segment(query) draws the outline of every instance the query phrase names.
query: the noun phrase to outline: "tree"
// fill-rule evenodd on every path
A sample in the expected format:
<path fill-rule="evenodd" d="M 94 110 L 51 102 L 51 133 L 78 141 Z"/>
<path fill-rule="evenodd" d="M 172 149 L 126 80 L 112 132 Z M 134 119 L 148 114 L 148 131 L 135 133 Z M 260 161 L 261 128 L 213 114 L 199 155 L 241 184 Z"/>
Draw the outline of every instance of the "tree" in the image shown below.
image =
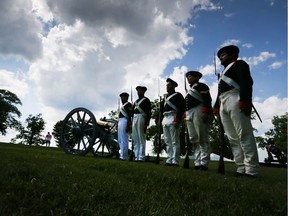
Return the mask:
<path fill-rule="evenodd" d="M 272 120 L 272 124 L 274 125 L 274 128 L 269 130 L 270 131 L 265 132 L 265 136 L 268 138 L 257 138 L 257 141 L 259 141 L 259 145 L 258 146 L 263 148 L 267 142 L 268 139 L 271 138 L 273 139 L 277 147 L 284 151 L 287 155 L 287 131 L 288 133 L 287 127 L 287 123 L 288 113 L 286 112 L 285 114 L 278 116 L 274 116 Z"/>
<path fill-rule="evenodd" d="M 210 126 L 209 131 L 209 141 L 211 150 L 211 154 L 212 153 L 219 155 L 220 155 L 220 144 L 221 146 L 220 140 L 219 127 L 218 123 L 214 118 L 214 120 Z M 232 151 L 230 146 L 229 141 L 226 135 L 224 134 L 225 139 L 224 148 L 223 147 L 224 153 L 224 157 L 229 159 L 233 160 L 233 156 Z"/>
<path fill-rule="evenodd" d="M 11 140 L 12 142 L 16 142 L 16 140 L 21 139 L 20 144 L 37 145 L 42 144 L 40 145 L 44 144 L 44 139 L 41 134 L 44 130 L 45 128 L 45 124 L 46 124 L 43 118 L 42 119 L 42 114 L 39 114 L 35 116 L 29 115 L 29 116 L 25 121 L 25 126 L 21 125 L 16 129 L 20 132 L 19 133 L 16 137 Z"/>
<path fill-rule="evenodd" d="M 0 90 L 0 132 L 2 135 L 6 135 L 7 129 L 10 128 L 15 128 L 19 127 L 20 122 L 16 119 L 16 117 L 20 118 L 21 114 L 21 113 L 16 106 L 17 105 L 22 105 L 21 101 L 17 96 L 17 95 L 7 90 L 1 89 Z"/>
<path fill-rule="evenodd" d="M 55 142 L 58 147 L 60 146 L 60 134 L 62 126 L 63 120 L 58 121 L 55 125 L 54 125 L 52 134 L 54 138 Z"/>
<path fill-rule="evenodd" d="M 108 115 L 109 117 L 114 119 L 118 119 L 118 115 L 119 111 L 111 110 L 109 114 Z"/>
<path fill-rule="evenodd" d="M 160 130 L 162 134 L 162 129 L 159 130 L 157 123 L 158 122 L 160 109 L 159 103 L 159 99 L 155 99 L 154 101 L 151 101 L 151 114 L 150 127 L 148 128 L 147 129 L 146 139 L 148 140 L 152 140 L 153 142 L 153 153 L 156 154 L 159 146 L 160 146 L 159 153 L 161 154 L 166 148 L 166 146 L 163 139 L 161 139 L 161 141 L 160 145 L 158 144 L 159 142 L 159 132 Z M 153 120 L 155 124 L 151 124 Z"/>

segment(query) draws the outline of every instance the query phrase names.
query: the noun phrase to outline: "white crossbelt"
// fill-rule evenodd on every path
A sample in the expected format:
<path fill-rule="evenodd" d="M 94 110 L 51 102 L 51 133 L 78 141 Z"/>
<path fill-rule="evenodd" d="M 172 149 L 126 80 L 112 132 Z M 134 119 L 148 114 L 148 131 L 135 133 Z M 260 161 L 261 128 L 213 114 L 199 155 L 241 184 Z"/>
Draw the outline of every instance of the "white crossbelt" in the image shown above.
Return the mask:
<path fill-rule="evenodd" d="M 222 80 L 227 84 L 234 87 L 235 88 L 239 90 L 240 89 L 240 85 L 234 81 L 234 80 L 224 74 L 229 70 L 229 68 L 236 62 L 233 62 L 231 63 L 226 67 L 222 73 L 220 78 L 219 81 Z"/>
<path fill-rule="evenodd" d="M 140 107 L 140 105 L 145 99 L 145 97 L 142 98 L 142 99 L 137 102 L 139 103 L 135 102 L 135 109 L 138 109 L 140 113 L 144 116 L 146 116 L 146 114 L 144 110 Z"/>
<path fill-rule="evenodd" d="M 121 114 L 127 118 L 129 118 L 129 116 L 124 107 L 125 107 L 126 103 L 127 104 L 129 103 L 127 102 L 121 107 L 120 112 L 123 113 Z"/>
<path fill-rule="evenodd" d="M 235 88 L 239 90 L 240 89 L 240 85 L 234 81 L 234 80 L 229 77 L 225 75 L 222 75 L 221 77 L 221 81 L 222 80 L 229 85 L 234 87 Z"/>
<path fill-rule="evenodd" d="M 168 97 L 166 98 L 165 99 L 164 107 L 167 103 L 172 109 L 173 109 L 177 112 L 178 109 L 177 108 L 174 104 L 169 101 L 170 99 L 176 95 L 177 95 L 177 92 L 174 93 Z"/>
<path fill-rule="evenodd" d="M 176 111 L 167 111 L 163 113 L 164 116 L 175 115 L 176 115 Z"/>
<path fill-rule="evenodd" d="M 188 93 L 186 94 L 188 94 L 192 97 L 196 98 L 198 100 L 203 103 L 204 101 L 200 93 L 195 89 L 189 89 Z"/>

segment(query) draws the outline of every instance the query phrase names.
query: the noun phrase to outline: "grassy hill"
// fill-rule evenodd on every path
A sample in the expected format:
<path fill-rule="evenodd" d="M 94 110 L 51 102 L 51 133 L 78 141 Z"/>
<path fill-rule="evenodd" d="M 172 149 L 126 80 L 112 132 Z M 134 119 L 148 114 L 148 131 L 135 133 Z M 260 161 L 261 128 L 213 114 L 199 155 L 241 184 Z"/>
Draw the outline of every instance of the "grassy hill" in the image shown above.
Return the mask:
<path fill-rule="evenodd" d="M 287 215 L 287 169 L 281 168 L 261 167 L 261 177 L 256 179 L 238 178 L 232 176 L 235 170 L 235 163 L 225 162 L 226 175 L 217 174 L 217 162 L 211 162 L 207 172 L 193 170 L 192 161 L 190 161 L 190 169 L 170 167 L 165 167 L 162 160 L 160 165 L 149 163 L 138 163 L 126 161 L 120 161 L 115 159 L 95 158 L 90 155 L 81 157 L 66 155 L 62 149 L 8 144 L 0 144 L 0 194 L 0 215 L 97 215 L 130 216 L 144 215 L 159 216 L 222 215 L 282 216 Z"/>

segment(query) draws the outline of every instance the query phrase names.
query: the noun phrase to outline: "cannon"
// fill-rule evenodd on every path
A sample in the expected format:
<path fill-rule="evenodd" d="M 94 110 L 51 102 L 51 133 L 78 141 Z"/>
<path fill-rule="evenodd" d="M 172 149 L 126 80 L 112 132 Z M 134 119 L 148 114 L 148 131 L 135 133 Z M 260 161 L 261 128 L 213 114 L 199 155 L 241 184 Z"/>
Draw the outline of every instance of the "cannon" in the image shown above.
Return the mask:
<path fill-rule="evenodd" d="M 287 157 L 285 153 L 279 148 L 277 147 L 272 139 L 269 139 L 267 145 L 266 143 L 265 147 L 267 151 L 268 157 L 264 159 L 264 161 L 265 163 L 278 162 L 283 165 L 287 163 Z"/>
<path fill-rule="evenodd" d="M 104 118 L 100 120 L 96 120 L 96 119 L 92 112 L 87 109 L 82 107 L 78 107 L 69 112 L 63 121 L 61 130 L 60 135 L 60 144 L 64 150 L 67 154 L 84 156 L 91 151 L 94 156 L 99 157 L 112 157 L 117 154 L 119 149 L 119 145 L 117 139 L 117 131 L 116 127 L 118 121 L 112 118 L 108 119 Z"/>

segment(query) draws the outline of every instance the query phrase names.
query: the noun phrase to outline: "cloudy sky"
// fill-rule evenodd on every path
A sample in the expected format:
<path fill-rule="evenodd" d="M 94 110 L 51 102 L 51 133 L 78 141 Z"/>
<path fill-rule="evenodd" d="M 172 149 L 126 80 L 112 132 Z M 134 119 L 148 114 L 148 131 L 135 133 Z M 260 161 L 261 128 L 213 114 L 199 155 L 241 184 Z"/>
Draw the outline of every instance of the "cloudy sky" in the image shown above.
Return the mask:
<path fill-rule="evenodd" d="M 22 113 L 22 121 L 30 114 L 35 115 L 41 113 L 47 123 L 45 133 L 52 130 L 55 123 L 64 118 L 69 111 L 78 106 L 87 108 L 93 112 L 97 118 L 105 116 L 112 110 L 117 110 L 118 97 L 121 92 L 133 90 L 133 99 L 137 98 L 135 89 L 136 85 L 146 85 L 148 89 L 146 95 L 152 100 L 158 98 L 158 83 L 160 83 L 160 94 L 165 93 L 165 81 L 168 76 L 179 83 L 178 91 L 184 94 L 184 74 L 189 70 L 198 70 L 203 73 L 202 82 L 208 83 L 214 102 L 216 96 L 217 80 L 214 74 L 213 56 L 223 45 L 234 44 L 240 47 L 240 58 L 249 63 L 254 83 L 253 101 L 263 121 L 262 125 L 258 120 L 252 122 L 257 131 L 256 135 L 261 135 L 272 127 L 272 116 L 284 114 L 287 110 L 287 1 L 277 0 L 162 0 L 80 0 L 0 0 L 0 89 L 6 89 L 16 94 L 24 104 L 18 108 Z M 14 132 L 10 130 L 6 137 L 0 136 L 0 141 L 9 141 Z M 223 69 L 217 58 L 217 72 L 220 73 Z"/>

